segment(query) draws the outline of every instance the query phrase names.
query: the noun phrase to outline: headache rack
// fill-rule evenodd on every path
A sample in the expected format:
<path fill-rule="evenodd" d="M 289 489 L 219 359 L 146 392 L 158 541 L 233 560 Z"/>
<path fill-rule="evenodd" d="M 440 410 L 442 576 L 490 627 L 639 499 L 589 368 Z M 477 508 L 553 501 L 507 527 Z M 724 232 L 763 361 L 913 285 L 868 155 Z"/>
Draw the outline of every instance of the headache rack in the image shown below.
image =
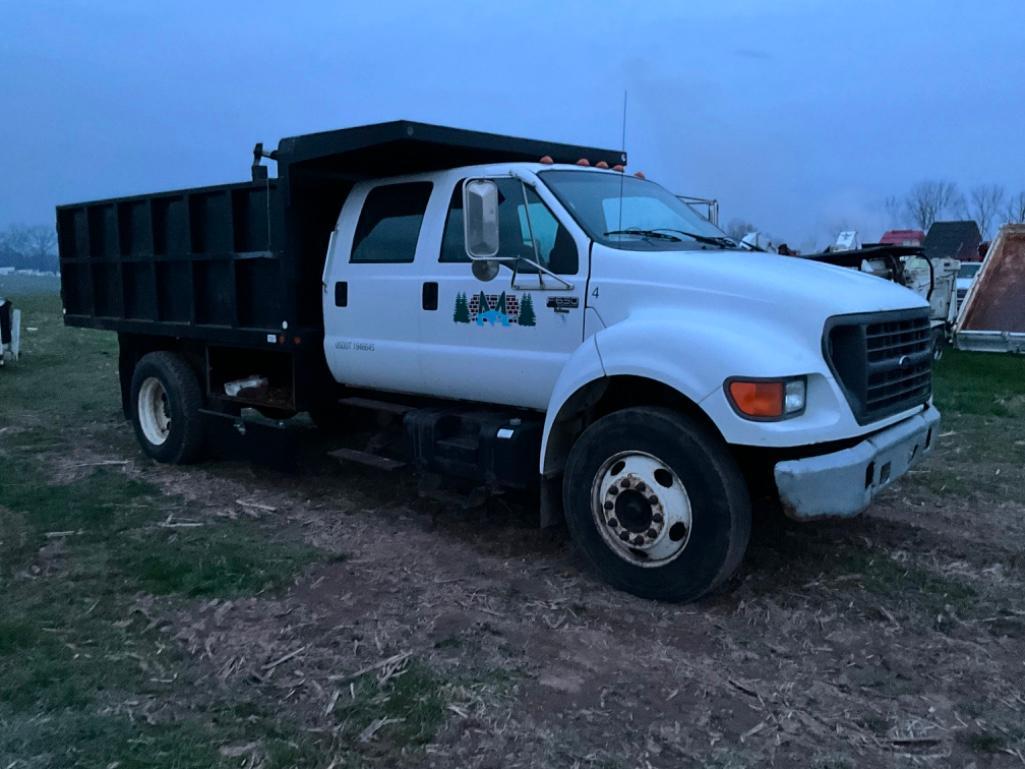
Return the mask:
<path fill-rule="evenodd" d="M 931 395 L 932 377 L 932 338 L 928 308 L 835 317 L 827 321 L 823 342 L 825 357 L 845 394 L 859 424 L 868 424 L 925 403 Z"/>

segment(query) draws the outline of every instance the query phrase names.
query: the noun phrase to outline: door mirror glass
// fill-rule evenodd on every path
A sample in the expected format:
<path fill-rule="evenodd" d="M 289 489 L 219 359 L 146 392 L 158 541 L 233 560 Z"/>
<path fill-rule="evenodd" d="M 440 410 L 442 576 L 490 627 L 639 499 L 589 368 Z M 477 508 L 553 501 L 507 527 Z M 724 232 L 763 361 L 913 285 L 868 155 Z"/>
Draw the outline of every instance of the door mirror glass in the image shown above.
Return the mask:
<path fill-rule="evenodd" d="M 495 181 L 488 179 L 468 179 L 463 186 L 464 235 L 466 252 L 471 260 L 491 259 L 497 255 L 499 250 L 499 221 L 498 217 L 499 201 L 498 187 Z"/>

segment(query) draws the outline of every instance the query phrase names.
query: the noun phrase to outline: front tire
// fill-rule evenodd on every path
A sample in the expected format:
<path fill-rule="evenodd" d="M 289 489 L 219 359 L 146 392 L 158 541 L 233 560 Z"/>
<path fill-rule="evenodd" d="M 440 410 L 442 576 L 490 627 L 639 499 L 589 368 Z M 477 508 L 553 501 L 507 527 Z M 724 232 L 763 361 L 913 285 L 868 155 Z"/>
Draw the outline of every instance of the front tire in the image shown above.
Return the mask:
<path fill-rule="evenodd" d="M 563 484 L 564 505 L 570 534 L 599 574 L 615 587 L 645 598 L 679 602 L 697 600 L 725 582 L 739 566 L 751 535 L 751 509 L 746 482 L 721 437 L 689 417 L 667 409 L 643 407 L 621 410 L 597 420 L 580 436 L 570 452 Z"/>
<path fill-rule="evenodd" d="M 133 374 L 131 386 L 131 416 L 137 439 L 146 454 L 160 462 L 174 464 L 187 464 L 199 458 L 204 442 L 203 421 L 199 411 L 203 403 L 202 393 L 196 375 L 181 357 L 172 352 L 149 352 L 138 361 Z"/>

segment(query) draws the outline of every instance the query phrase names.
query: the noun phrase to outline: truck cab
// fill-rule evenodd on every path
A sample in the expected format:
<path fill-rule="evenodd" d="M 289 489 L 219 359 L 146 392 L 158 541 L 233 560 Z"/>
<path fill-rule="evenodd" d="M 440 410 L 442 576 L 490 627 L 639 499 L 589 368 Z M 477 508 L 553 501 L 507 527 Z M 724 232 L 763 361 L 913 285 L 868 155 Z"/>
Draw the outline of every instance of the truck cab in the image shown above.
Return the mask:
<path fill-rule="evenodd" d="M 236 237 L 250 247 L 226 295 L 236 304 L 203 309 L 199 292 L 173 327 L 89 316 L 88 291 L 73 285 L 71 323 L 121 329 L 124 406 L 147 453 L 165 462 L 196 458 L 204 431 L 194 412 L 235 417 L 239 403 L 271 405 L 239 383 L 262 382 L 292 413 L 339 401 L 375 402 L 401 415 L 411 458 L 421 471 L 476 479 L 485 485 L 539 488 L 543 524 L 564 519 L 579 547 L 606 581 L 639 595 L 666 600 L 695 600 L 722 584 L 740 564 L 750 535 L 752 499 L 769 495 L 797 520 L 858 515 L 876 495 L 933 450 L 940 416 L 931 403 L 932 345 L 928 302 L 901 286 L 850 270 L 786 256 L 741 251 L 724 233 L 654 181 L 626 173 L 623 154 L 575 148 L 403 123 L 282 140 L 277 185 L 255 175 L 252 187 L 226 189 L 223 196 Z M 215 240 L 218 205 L 187 192 L 190 234 L 160 242 L 206 243 Z M 73 276 L 90 254 L 75 255 L 72 235 L 105 223 L 95 206 L 57 211 L 70 243 L 66 275 Z M 243 294 L 239 277 L 277 255 L 291 271 L 265 283 L 261 302 Z M 268 305 L 284 319 L 256 328 L 206 328 L 197 318 L 264 313 Z M 319 309 L 312 293 L 274 295 L 274 286 L 319 288 Z M 192 336 L 180 344 L 167 341 L 170 334 Z M 324 154 L 348 142 L 358 149 Z M 265 235 L 264 252 L 251 246 Z"/>
<path fill-rule="evenodd" d="M 544 416 L 538 472 L 542 478 L 565 477 L 572 445 L 610 402 L 658 402 L 686 417 L 702 439 L 768 462 L 787 511 L 796 519 L 854 515 L 866 507 L 872 496 L 932 449 L 938 413 L 929 405 L 931 342 L 928 303 L 902 287 L 829 265 L 737 250 L 724 234 L 656 183 L 616 171 L 562 164 L 520 163 L 460 168 L 362 183 L 354 188 L 340 212 L 324 266 L 325 355 L 335 380 L 356 387 L 521 408 Z M 630 526 L 601 512 L 612 500 L 592 494 L 588 508 L 607 541 L 632 564 L 646 568 L 677 553 L 660 526 L 650 526 L 663 502 L 649 503 Z M 626 453 L 627 462 L 639 462 L 635 480 L 657 500 L 660 467 L 675 477 L 668 489 L 688 495 L 670 463 L 649 452 Z M 576 480 L 563 496 L 568 510 L 578 494 L 614 483 L 613 463 L 604 474 Z M 490 200 L 475 200 L 470 185 L 487 190 Z M 493 234 L 482 239 L 473 234 L 490 226 Z M 680 517 L 688 531 L 694 521 Z"/>

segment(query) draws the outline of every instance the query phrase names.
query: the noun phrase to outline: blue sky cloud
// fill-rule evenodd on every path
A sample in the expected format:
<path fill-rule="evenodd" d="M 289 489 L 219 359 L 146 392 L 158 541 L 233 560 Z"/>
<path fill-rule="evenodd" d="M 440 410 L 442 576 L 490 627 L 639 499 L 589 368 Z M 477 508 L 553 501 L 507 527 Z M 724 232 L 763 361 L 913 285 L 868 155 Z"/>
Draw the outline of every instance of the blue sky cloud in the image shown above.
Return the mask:
<path fill-rule="evenodd" d="M 951 178 L 966 188 L 985 181 L 1025 190 L 1025 154 L 1020 149 L 1025 113 L 1025 5 L 1003 0 L 972 6 L 951 2 L 746 2 L 704 3 L 553 2 L 424 4 L 409 2 L 346 3 L 182 2 L 160 5 L 94 0 L 0 2 L 6 30 L 0 45 L 0 144 L 5 150 L 4 184 L 0 187 L 0 223 L 52 221 L 55 203 L 246 178 L 251 144 L 300 133 L 401 117 L 556 140 L 619 146 L 624 89 L 630 93 L 626 140 L 632 164 L 677 192 L 718 197 L 725 218 L 746 218 L 796 243 L 823 242 L 834 224 L 844 220 L 874 239 L 886 224 L 880 201 L 924 178 Z"/>

